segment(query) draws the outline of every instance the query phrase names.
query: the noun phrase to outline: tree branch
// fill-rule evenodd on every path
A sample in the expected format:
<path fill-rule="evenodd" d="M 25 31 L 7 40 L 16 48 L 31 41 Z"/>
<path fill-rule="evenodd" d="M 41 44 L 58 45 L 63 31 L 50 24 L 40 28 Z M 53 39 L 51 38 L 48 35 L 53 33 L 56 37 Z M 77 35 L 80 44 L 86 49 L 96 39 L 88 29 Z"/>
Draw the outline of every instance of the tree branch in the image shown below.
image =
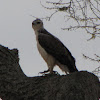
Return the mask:
<path fill-rule="evenodd" d="M 43 76 L 29 77 L 25 76 L 25 75 L 21 69 L 19 64 L 18 51 L 19 50 L 15 49 L 11 50 L 7 48 L 0 45 L 0 97 L 4 100 L 98 100 L 100 96 L 100 84 L 98 78 L 93 74 L 85 71 L 77 72 L 67 75 L 63 76 L 57 75 L 49 75 Z"/>

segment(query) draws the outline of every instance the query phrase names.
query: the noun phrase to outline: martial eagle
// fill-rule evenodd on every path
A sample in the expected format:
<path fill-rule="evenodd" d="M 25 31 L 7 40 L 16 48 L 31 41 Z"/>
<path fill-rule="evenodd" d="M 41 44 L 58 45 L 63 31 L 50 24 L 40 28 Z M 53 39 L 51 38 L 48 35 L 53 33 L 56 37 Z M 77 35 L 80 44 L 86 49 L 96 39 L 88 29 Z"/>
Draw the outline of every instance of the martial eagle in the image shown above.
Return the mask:
<path fill-rule="evenodd" d="M 48 70 L 43 72 L 43 73 L 48 72 L 50 72 L 51 75 L 54 71 L 53 70 L 53 69 L 55 65 L 58 65 L 60 69 L 66 73 L 67 75 L 67 73 L 71 73 L 77 71 L 78 71 L 75 65 L 75 60 L 73 56 L 72 56 L 70 52 L 60 40 L 56 37 L 50 33 L 44 28 L 42 20 L 38 19 L 37 19 L 33 21 L 32 24 L 32 28 L 34 29 L 36 37 L 37 45 L 38 50 L 41 55 L 47 64 L 48 68 Z"/>

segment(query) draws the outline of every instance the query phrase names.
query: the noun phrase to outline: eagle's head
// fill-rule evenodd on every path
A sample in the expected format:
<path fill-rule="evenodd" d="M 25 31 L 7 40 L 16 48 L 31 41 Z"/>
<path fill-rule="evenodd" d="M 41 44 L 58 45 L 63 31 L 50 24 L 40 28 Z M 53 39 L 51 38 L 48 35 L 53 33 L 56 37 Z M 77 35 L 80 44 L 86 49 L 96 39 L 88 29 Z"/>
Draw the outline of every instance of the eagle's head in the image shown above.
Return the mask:
<path fill-rule="evenodd" d="M 43 28 L 43 24 L 42 20 L 38 19 L 34 20 L 32 23 L 32 27 L 34 30 L 35 31 L 39 30 Z"/>

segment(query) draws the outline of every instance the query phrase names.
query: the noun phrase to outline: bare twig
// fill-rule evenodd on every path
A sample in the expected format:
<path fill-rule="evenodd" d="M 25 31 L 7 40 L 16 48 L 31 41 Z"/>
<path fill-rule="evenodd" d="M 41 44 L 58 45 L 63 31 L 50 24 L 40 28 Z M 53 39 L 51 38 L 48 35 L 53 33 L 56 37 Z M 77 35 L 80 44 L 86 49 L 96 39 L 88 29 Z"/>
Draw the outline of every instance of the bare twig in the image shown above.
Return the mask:
<path fill-rule="evenodd" d="M 68 25 L 70 26 L 62 29 L 66 30 L 65 29 L 71 30 L 69 29 L 78 29 L 80 28 L 85 29 L 86 32 L 92 35 L 90 39 L 87 40 L 89 40 L 93 39 L 95 37 L 100 34 L 100 23 L 99 25 L 100 21 L 100 0 L 94 0 L 96 1 L 88 0 L 71 0 L 67 2 L 68 1 L 64 2 L 62 1 L 64 0 L 59 0 L 61 1 L 55 2 L 48 1 L 45 3 L 50 4 L 54 7 L 48 8 L 50 7 L 45 7 L 45 6 L 41 4 L 42 6 L 43 7 L 49 10 L 57 10 L 53 13 L 52 13 L 50 17 L 48 17 L 50 21 L 50 18 L 55 14 L 57 13 L 55 12 L 66 12 L 66 18 L 72 19 L 75 20 L 76 24 L 76 27 L 74 23 L 74 27 L 72 23 L 72 25 Z"/>
<path fill-rule="evenodd" d="M 92 61 L 100 62 L 100 57 L 95 54 L 95 55 L 97 58 L 98 59 L 91 58 L 83 54 L 83 57 L 87 58 L 85 59 L 90 59 Z"/>

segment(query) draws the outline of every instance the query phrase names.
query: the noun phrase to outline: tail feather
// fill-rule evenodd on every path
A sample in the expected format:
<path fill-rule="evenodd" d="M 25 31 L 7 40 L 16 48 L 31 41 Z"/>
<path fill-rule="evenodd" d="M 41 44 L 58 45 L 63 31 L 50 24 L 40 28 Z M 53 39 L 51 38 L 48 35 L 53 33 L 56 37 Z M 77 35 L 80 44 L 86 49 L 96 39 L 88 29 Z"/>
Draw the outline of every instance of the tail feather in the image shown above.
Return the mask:
<path fill-rule="evenodd" d="M 64 65 L 60 63 L 57 64 L 61 70 L 67 74 L 70 73 L 79 71 L 78 70 L 75 65 L 73 68 L 72 66 L 68 67 L 67 65 Z"/>

